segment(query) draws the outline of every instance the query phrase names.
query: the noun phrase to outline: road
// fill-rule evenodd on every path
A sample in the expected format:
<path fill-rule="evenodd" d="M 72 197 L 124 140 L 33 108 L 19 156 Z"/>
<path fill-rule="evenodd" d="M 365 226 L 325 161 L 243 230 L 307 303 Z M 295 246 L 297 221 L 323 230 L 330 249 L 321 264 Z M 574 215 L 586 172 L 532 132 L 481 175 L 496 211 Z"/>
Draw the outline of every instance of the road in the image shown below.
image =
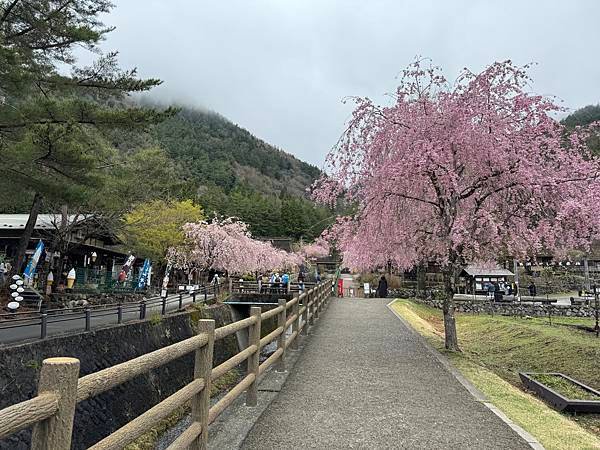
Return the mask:
<path fill-rule="evenodd" d="M 40 318 L 15 322 L 0 322 L 0 346 L 12 345 L 39 339 L 41 332 Z M 64 314 L 48 315 L 47 332 L 48 337 L 64 334 L 84 331 L 86 325 L 85 314 L 83 310 L 71 314 L 66 309 Z M 116 306 L 109 309 L 91 309 L 90 329 L 105 327 L 111 325 L 118 324 L 118 316 Z M 123 323 L 140 319 L 139 303 L 131 303 L 123 305 L 122 319 Z M 146 318 L 156 314 L 161 314 L 162 306 L 159 296 L 147 300 Z M 179 308 L 179 295 L 172 295 L 167 298 L 166 311 L 171 313 Z M 192 297 L 184 294 L 182 303 L 184 306 L 192 303 Z M 196 298 L 199 302 L 204 300 L 203 294 L 197 294 Z M 19 324 L 11 329 L 4 327 Z M 212 299 L 212 294 L 207 296 Z"/>

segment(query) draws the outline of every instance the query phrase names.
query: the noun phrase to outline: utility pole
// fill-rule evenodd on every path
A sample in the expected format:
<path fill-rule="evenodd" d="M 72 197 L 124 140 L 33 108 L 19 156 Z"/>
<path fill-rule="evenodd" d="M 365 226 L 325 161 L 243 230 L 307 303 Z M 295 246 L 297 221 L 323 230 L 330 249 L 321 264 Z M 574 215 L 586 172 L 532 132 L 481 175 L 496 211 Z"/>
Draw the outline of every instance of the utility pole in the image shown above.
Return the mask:
<path fill-rule="evenodd" d="M 513 260 L 513 268 L 515 284 L 516 293 L 516 297 L 520 300 L 521 296 L 521 293 L 519 283 L 518 260 L 514 259 Z"/>
<path fill-rule="evenodd" d="M 589 291 L 590 289 L 590 284 L 589 269 L 588 260 L 587 256 L 586 256 L 583 261 L 584 265 L 584 287 L 585 291 Z"/>
<path fill-rule="evenodd" d="M 600 318 L 599 297 L 596 284 L 595 286 L 594 284 L 593 291 L 594 289 L 595 307 L 595 329 L 596 337 L 600 337 L 600 327 L 599 320 Z"/>

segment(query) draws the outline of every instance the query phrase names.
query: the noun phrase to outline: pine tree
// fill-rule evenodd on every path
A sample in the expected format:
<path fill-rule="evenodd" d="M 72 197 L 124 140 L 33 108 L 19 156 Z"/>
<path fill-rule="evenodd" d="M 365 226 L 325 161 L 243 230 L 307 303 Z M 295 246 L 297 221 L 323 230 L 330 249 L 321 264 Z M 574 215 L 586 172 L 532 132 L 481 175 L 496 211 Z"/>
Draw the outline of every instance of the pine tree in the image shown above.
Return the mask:
<path fill-rule="evenodd" d="M 116 156 L 105 138 L 105 132 L 115 128 L 138 129 L 159 121 L 171 114 L 172 110 L 160 111 L 130 105 L 126 99 L 129 93 L 149 90 L 161 82 L 156 79 L 138 79 L 135 69 L 122 71 L 117 64 L 117 52 L 101 54 L 98 44 L 112 28 L 105 26 L 98 17 L 110 11 L 112 4 L 105 0 L 10 0 L 0 4 L 0 158 L 2 162 L 0 174 L 11 189 L 17 188 L 33 198 L 28 221 L 19 245 L 15 270 L 19 271 L 39 212 L 45 199 L 61 203 L 84 202 L 86 194 L 103 184 L 102 168 L 115 163 Z M 82 47 L 99 54 L 98 59 L 89 67 L 78 66 L 72 50 L 76 47 Z M 65 75 L 67 68 L 71 74 Z"/>

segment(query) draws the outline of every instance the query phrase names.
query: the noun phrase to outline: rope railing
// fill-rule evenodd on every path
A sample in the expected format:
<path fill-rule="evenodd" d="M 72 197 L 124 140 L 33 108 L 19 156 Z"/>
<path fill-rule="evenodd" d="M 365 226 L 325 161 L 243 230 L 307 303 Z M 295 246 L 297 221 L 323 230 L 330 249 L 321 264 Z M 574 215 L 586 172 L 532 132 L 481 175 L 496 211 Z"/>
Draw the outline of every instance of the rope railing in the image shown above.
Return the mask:
<path fill-rule="evenodd" d="M 191 423 L 171 445 L 168 449 L 195 448 L 206 448 L 209 425 L 239 397 L 246 392 L 246 406 L 256 406 L 259 377 L 277 362 L 279 370 L 285 370 L 285 355 L 288 348 L 297 348 L 297 339 L 300 334 L 306 334 L 308 326 L 312 325 L 326 305 L 330 297 L 331 280 L 327 280 L 289 301 L 280 298 L 277 307 L 263 313 L 260 306 L 250 307 L 250 317 L 216 329 L 214 320 L 199 320 L 197 335 L 130 360 L 79 378 L 79 360 L 72 358 L 49 358 L 43 361 L 37 395 L 31 399 L 0 410 L 0 439 L 32 426 L 32 448 L 70 449 L 73 424 L 76 404 L 118 386 L 139 375 L 166 364 L 191 352 L 195 352 L 193 381 L 91 447 L 95 450 L 121 449 L 142 435 L 158 422 L 169 416 L 174 410 L 187 403 L 191 403 Z M 248 337 L 248 345 L 223 363 L 213 368 L 214 342 L 246 329 Z M 210 387 L 212 382 L 246 361 L 246 375 L 214 405 L 210 408 Z M 261 339 L 261 323 L 275 316 L 278 324 L 275 329 Z M 266 345 L 277 340 L 277 350 L 264 361 L 259 363 L 260 350 Z M 292 330 L 289 336 L 285 333 L 291 326 Z"/>

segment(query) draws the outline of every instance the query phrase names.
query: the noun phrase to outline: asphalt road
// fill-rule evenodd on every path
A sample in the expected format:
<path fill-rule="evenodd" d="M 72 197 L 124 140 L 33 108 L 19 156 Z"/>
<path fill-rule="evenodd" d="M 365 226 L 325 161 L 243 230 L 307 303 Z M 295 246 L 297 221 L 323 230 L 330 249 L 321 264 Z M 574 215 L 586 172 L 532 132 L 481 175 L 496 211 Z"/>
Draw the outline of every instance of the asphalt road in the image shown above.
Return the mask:
<path fill-rule="evenodd" d="M 41 331 L 40 318 L 31 320 L 0 322 L 0 346 L 9 345 L 26 342 L 40 338 Z M 71 314 L 66 309 L 64 314 L 48 315 L 47 332 L 47 337 L 76 332 L 85 331 L 85 312 L 81 310 Z M 92 309 L 90 325 L 91 329 L 104 327 L 118 323 L 118 316 L 116 306 L 109 309 Z M 140 319 L 139 303 L 123 304 L 123 323 Z M 146 318 L 156 313 L 160 314 L 162 309 L 161 300 L 157 297 L 147 300 Z M 172 295 L 167 298 L 166 311 L 170 312 L 178 310 L 179 305 L 179 295 Z M 192 304 L 192 297 L 184 294 L 182 305 Z M 203 294 L 197 294 L 196 301 L 203 301 Z M 6 327 L 19 324 L 11 329 Z"/>
<path fill-rule="evenodd" d="M 529 449 L 528 444 L 491 411 L 473 397 L 424 346 L 420 339 L 387 309 L 385 299 L 345 299 L 333 299 L 311 334 L 298 360 L 279 395 L 259 419 L 244 441 L 242 449 L 295 449 L 299 448 L 338 449 L 358 448 L 367 449 Z"/>

